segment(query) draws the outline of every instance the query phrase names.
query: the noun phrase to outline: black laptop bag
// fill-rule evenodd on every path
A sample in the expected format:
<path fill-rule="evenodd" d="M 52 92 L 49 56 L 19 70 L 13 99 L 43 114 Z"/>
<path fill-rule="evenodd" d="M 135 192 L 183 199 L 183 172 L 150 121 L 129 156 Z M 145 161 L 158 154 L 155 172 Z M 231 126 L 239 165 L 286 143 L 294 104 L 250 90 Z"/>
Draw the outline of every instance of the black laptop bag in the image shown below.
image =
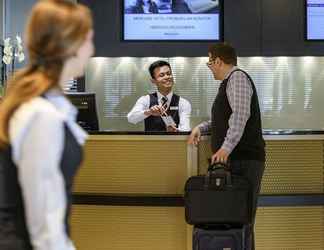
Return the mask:
<path fill-rule="evenodd" d="M 209 167 L 206 175 L 191 176 L 187 181 L 186 180 L 184 198 L 185 206 L 185 218 L 187 223 L 193 225 L 204 225 L 227 224 L 240 224 L 242 225 L 251 223 L 251 211 L 252 207 L 250 186 L 248 182 L 244 177 L 232 175 L 229 167 L 218 163 Z"/>

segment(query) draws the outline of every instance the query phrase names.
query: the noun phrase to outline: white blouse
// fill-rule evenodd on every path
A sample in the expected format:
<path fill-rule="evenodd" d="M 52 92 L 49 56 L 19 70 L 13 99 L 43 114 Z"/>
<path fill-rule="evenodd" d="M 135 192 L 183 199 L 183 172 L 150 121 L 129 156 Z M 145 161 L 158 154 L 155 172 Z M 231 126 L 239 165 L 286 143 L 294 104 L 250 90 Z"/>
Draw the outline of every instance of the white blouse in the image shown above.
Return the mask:
<path fill-rule="evenodd" d="M 65 193 L 64 181 L 60 167 L 61 158 L 64 147 L 64 124 L 65 122 L 80 144 L 84 144 L 87 134 L 75 121 L 78 110 L 61 94 L 55 91 L 50 91 L 45 95 L 46 99 L 41 97 L 37 97 L 20 106 L 14 113 L 9 122 L 9 136 L 12 149 L 12 158 L 18 169 L 18 179 L 21 187 L 25 209 L 26 221 L 31 240 L 32 245 L 35 250 L 74 250 L 75 248 L 65 231 L 65 215 L 67 203 Z"/>

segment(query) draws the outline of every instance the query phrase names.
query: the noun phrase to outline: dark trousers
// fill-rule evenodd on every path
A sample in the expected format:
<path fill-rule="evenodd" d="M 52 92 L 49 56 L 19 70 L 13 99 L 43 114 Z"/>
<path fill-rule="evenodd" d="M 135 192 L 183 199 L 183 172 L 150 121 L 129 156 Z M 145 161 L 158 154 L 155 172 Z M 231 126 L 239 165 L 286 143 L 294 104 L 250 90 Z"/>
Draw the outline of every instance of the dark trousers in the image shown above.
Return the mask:
<path fill-rule="evenodd" d="M 252 224 L 246 227 L 246 240 L 247 238 L 246 246 L 246 250 L 255 250 L 254 230 L 254 226 L 257 207 L 257 201 L 261 186 L 261 182 L 265 166 L 264 162 L 260 161 L 252 160 L 230 160 L 230 167 L 232 170 L 232 174 L 237 175 L 243 176 L 248 179 L 252 187 Z"/>

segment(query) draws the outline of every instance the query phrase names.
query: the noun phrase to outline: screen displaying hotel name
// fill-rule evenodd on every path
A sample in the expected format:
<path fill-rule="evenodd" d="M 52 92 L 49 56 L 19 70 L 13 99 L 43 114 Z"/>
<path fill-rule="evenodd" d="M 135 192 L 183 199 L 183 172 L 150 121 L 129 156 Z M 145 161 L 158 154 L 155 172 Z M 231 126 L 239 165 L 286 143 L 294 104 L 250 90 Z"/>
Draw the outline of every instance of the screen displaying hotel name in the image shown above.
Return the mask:
<path fill-rule="evenodd" d="M 307 39 L 310 40 L 324 40 L 324 0 L 307 0 Z"/>
<path fill-rule="evenodd" d="M 124 0 L 124 16 L 123 39 L 126 40 L 220 40 L 220 5 L 219 0 Z"/>

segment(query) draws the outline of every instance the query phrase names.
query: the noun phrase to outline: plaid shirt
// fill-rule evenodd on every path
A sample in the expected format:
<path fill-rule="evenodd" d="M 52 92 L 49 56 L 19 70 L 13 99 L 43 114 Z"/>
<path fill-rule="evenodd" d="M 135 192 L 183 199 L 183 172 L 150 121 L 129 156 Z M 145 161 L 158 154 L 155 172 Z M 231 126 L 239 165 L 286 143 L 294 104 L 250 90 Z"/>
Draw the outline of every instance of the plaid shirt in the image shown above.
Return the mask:
<path fill-rule="evenodd" d="M 239 142 L 243 134 L 246 123 L 250 116 L 250 107 L 253 91 L 251 83 L 247 77 L 244 73 L 240 71 L 235 71 L 231 76 L 227 84 L 226 92 L 229 103 L 232 110 L 232 113 L 229 119 L 229 125 L 224 142 L 221 148 L 225 150 L 229 153 L 233 152 L 232 151 Z M 200 131 L 203 133 L 206 133 L 210 131 L 211 125 L 211 120 L 199 124 Z M 230 75 L 232 71 L 233 71 L 239 68 L 234 67 L 226 74 L 225 79 Z"/>

